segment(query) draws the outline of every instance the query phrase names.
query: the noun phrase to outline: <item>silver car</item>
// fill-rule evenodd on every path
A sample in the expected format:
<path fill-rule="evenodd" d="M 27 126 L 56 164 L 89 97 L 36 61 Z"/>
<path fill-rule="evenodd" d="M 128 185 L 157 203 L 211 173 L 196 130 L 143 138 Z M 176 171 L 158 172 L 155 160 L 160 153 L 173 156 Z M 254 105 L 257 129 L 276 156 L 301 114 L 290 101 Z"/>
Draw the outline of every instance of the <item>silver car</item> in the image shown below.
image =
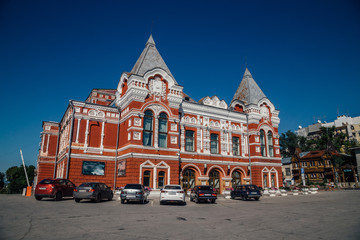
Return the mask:
<path fill-rule="evenodd" d="M 149 193 L 144 187 L 142 184 L 127 184 L 121 192 L 120 196 L 121 200 L 121 203 L 124 204 L 126 200 L 127 202 L 131 201 L 138 201 L 143 204 L 147 202 L 147 197 Z"/>

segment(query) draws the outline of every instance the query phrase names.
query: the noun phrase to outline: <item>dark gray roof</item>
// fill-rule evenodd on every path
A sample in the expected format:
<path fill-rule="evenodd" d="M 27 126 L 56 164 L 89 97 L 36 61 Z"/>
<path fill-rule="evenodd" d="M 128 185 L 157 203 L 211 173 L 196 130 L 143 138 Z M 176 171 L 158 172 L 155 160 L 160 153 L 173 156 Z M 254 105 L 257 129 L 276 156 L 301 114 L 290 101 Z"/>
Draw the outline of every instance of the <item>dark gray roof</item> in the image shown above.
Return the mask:
<path fill-rule="evenodd" d="M 172 78 L 174 78 L 171 73 L 160 54 L 156 48 L 152 35 L 151 34 L 143 51 L 138 59 L 136 63 L 131 71 L 132 74 L 134 74 L 142 76 L 148 71 L 156 68 L 160 68 L 167 72 Z"/>
<path fill-rule="evenodd" d="M 267 97 L 265 95 L 255 81 L 252 76 L 249 70 L 246 68 L 243 78 L 232 100 L 233 101 L 237 99 L 242 101 L 246 103 L 247 104 L 257 104 L 259 100 L 260 100 L 265 97 Z"/>
<path fill-rule="evenodd" d="M 283 166 L 285 164 L 290 164 L 291 162 L 291 157 L 285 157 L 287 158 L 282 158 L 281 163 L 282 161 Z"/>

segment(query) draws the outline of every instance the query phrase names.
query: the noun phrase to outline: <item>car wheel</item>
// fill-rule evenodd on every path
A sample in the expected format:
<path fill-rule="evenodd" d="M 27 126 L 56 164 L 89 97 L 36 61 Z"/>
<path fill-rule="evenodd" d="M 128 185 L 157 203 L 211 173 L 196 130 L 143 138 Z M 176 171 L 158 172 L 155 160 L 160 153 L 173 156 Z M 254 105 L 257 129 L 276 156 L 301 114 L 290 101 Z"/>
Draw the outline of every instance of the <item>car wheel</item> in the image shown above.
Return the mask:
<path fill-rule="evenodd" d="M 125 202 L 125 200 L 123 199 L 121 199 L 121 204 L 124 204 Z"/>
<path fill-rule="evenodd" d="M 99 203 L 101 200 L 101 196 L 99 193 L 96 197 L 95 202 Z"/>
<path fill-rule="evenodd" d="M 211 199 L 211 203 L 213 203 L 213 205 L 216 201 L 216 199 Z"/>
<path fill-rule="evenodd" d="M 192 203 L 193 199 L 190 195 L 190 200 Z"/>
<path fill-rule="evenodd" d="M 75 197 L 75 202 L 79 203 L 81 200 L 82 199 L 76 198 Z"/>
<path fill-rule="evenodd" d="M 230 198 L 233 199 L 235 199 L 234 194 L 231 194 Z"/>
<path fill-rule="evenodd" d="M 112 201 L 113 197 L 113 193 L 111 193 L 110 198 L 109 196 L 108 201 Z"/>
<path fill-rule="evenodd" d="M 61 192 L 57 192 L 55 198 L 56 201 L 58 201 L 62 200 L 62 193 Z"/>
<path fill-rule="evenodd" d="M 36 200 L 40 200 L 39 201 L 43 198 L 39 196 L 35 196 Z"/>
<path fill-rule="evenodd" d="M 194 200 L 195 203 L 199 203 L 199 200 L 196 196 Z"/>
<path fill-rule="evenodd" d="M 160 205 L 163 205 L 165 203 L 162 201 L 160 201 Z"/>
<path fill-rule="evenodd" d="M 257 201 L 259 200 L 259 197 L 257 197 L 253 198 Z"/>

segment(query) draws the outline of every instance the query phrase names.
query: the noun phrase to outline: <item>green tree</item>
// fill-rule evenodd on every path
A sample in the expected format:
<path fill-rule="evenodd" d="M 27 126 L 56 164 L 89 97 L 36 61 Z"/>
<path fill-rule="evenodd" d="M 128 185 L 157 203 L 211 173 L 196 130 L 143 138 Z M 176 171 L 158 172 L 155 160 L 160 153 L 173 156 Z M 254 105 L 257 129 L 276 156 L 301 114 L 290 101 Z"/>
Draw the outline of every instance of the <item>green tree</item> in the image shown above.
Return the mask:
<path fill-rule="evenodd" d="M 18 167 L 14 166 L 10 168 L 6 171 L 6 177 L 9 182 L 8 187 L 8 193 L 21 193 L 23 188 L 27 186 L 27 182 L 23 166 L 21 165 Z M 32 165 L 28 166 L 26 166 L 26 169 L 30 184 L 33 182 L 34 177 L 34 173 L 35 167 Z"/>
<path fill-rule="evenodd" d="M 293 132 L 289 130 L 285 133 L 282 133 L 279 138 L 281 155 L 284 157 L 290 157 L 294 155 L 295 154 L 295 150 L 299 147 L 302 151 L 307 151 L 310 149 L 308 140 L 304 137 L 300 136 L 298 136 Z"/>
<path fill-rule="evenodd" d="M 349 154 L 350 153 L 349 148 L 357 146 L 356 145 L 356 141 L 352 140 L 351 141 L 347 140 L 346 141 L 346 136 L 343 132 L 337 133 L 336 134 L 336 130 L 335 126 L 329 128 L 323 127 L 320 128 L 320 134 L 319 138 L 314 140 L 312 144 L 316 151 L 317 150 L 326 150 L 332 152 L 340 152 Z"/>
<path fill-rule="evenodd" d="M 0 172 L 0 189 L 1 191 L 4 187 L 5 183 L 5 174 L 2 172 Z"/>

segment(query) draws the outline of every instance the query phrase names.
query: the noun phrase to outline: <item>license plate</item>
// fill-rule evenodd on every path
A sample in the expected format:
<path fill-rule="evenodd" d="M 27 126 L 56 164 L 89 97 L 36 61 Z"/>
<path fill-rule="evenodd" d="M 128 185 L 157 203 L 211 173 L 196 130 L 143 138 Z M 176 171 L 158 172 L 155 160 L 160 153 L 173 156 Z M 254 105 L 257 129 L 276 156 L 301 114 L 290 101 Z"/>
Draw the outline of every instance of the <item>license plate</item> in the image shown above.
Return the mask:
<path fill-rule="evenodd" d="M 46 188 L 44 187 L 39 187 L 40 190 L 46 190 Z"/>
<path fill-rule="evenodd" d="M 176 195 L 176 193 L 174 192 L 169 192 L 168 195 Z"/>
<path fill-rule="evenodd" d="M 205 196 L 211 196 L 211 194 L 205 194 Z"/>
<path fill-rule="evenodd" d="M 257 192 L 251 192 L 251 194 L 257 194 Z"/>
<path fill-rule="evenodd" d="M 88 190 L 79 190 L 79 192 L 86 192 Z"/>

